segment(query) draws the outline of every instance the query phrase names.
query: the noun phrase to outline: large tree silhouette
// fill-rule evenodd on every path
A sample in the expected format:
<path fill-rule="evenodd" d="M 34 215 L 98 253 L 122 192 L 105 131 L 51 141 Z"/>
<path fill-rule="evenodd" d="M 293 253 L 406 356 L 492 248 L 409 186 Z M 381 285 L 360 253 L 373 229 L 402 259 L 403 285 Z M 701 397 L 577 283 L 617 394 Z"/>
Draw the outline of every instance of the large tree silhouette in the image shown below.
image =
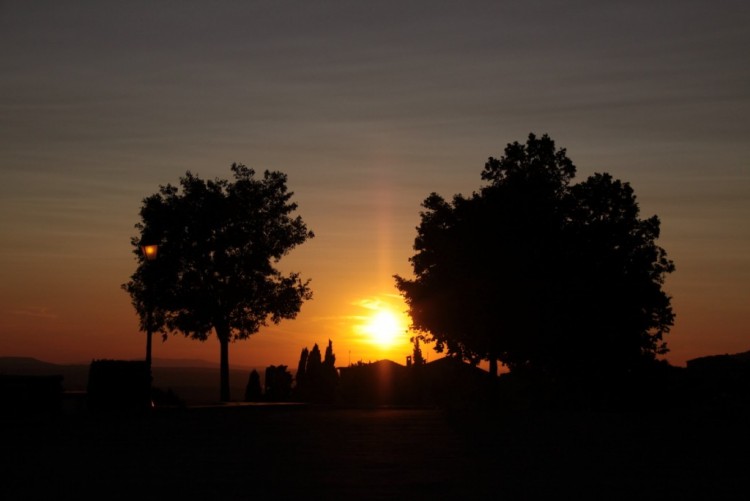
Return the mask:
<path fill-rule="evenodd" d="M 144 330 L 177 331 L 204 342 L 214 330 L 220 345 L 220 400 L 229 400 L 229 345 L 231 341 L 245 339 L 269 323 L 296 317 L 304 300 L 312 298 L 308 281 L 302 281 L 298 273 L 281 274 L 274 265 L 294 247 L 313 237 L 300 216 L 292 216 L 297 207 L 286 185 L 287 177 L 283 173 L 266 171 L 261 179 L 256 178 L 254 170 L 240 164 L 232 164 L 233 181 L 219 179 L 206 181 L 188 172 L 180 180 L 180 186 L 162 185 L 158 192 L 144 199 L 137 228 L 140 234 L 131 240 L 139 264 L 131 280 L 122 287 L 130 294 Z M 159 244 L 158 262 L 147 262 L 139 250 L 143 244 Z"/>
<path fill-rule="evenodd" d="M 411 258 L 415 279 L 396 278 L 397 286 L 405 297 L 414 326 L 436 342 L 437 349 L 474 361 L 489 360 L 492 373 L 496 374 L 498 360 L 514 370 L 522 368 L 544 373 L 565 374 L 620 372 L 631 370 L 639 364 L 667 351 L 663 338 L 674 321 L 669 297 L 662 289 L 665 275 L 675 268 L 655 241 L 659 235 L 659 219 L 655 216 L 642 221 L 632 188 L 606 174 L 596 174 L 580 184 L 570 185 L 576 170 L 565 149 L 557 149 L 550 137 L 530 134 L 526 144 L 510 143 L 501 159 L 489 158 L 481 177 L 488 183 L 468 197 L 456 194 L 451 202 L 434 193 L 425 200 Z"/>

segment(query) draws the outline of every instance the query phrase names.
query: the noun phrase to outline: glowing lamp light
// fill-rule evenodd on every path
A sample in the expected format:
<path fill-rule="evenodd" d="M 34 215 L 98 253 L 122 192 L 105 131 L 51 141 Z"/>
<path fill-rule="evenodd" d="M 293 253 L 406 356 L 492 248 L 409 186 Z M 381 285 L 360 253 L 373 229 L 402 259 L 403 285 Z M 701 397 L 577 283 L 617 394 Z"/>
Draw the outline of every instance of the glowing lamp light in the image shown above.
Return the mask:
<path fill-rule="evenodd" d="M 141 248 L 143 255 L 147 261 L 151 261 L 155 260 L 157 256 L 158 250 L 158 245 L 142 245 Z"/>
<path fill-rule="evenodd" d="M 147 312 L 146 331 L 147 335 L 146 358 L 146 363 L 150 370 L 151 367 L 152 357 L 151 358 L 152 348 L 152 314 L 151 308 L 153 307 L 149 305 Z M 158 245 L 141 245 L 141 251 L 146 261 L 153 261 L 156 259 L 158 251 Z M 151 265 L 147 267 L 151 270 Z M 149 299 L 148 303 L 150 303 Z"/>

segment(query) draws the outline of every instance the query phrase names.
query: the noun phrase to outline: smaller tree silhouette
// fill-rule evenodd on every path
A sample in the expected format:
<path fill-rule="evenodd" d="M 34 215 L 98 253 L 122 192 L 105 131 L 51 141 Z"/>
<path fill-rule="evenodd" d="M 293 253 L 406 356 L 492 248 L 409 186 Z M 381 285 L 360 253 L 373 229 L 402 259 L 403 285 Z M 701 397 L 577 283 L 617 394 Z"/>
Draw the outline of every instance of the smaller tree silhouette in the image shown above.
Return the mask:
<path fill-rule="evenodd" d="M 308 400 L 318 400 L 319 389 L 321 382 L 323 369 L 320 349 L 316 343 L 310 351 L 308 356 L 305 373 L 305 377 L 307 386 L 307 396 Z"/>
<path fill-rule="evenodd" d="M 413 365 L 418 366 L 424 365 L 426 362 L 423 355 L 420 345 L 420 336 L 415 336 L 410 339 L 412 342 L 414 347 L 413 350 L 413 354 L 412 361 Z"/>
<path fill-rule="evenodd" d="M 307 385 L 306 368 L 309 355 L 309 351 L 306 346 L 301 352 L 300 359 L 298 363 L 297 371 L 295 377 L 295 385 L 294 392 L 297 399 L 304 401 L 307 399 Z"/>
<path fill-rule="evenodd" d="M 338 372 L 335 366 L 336 357 L 333 351 L 332 341 L 329 340 L 324 357 L 321 359 L 321 352 L 316 342 L 311 350 L 304 348 L 301 353 L 296 376 L 295 397 L 301 401 L 332 403 L 335 399 L 338 383 Z"/>
<path fill-rule="evenodd" d="M 259 373 L 255 369 L 250 372 L 249 379 L 245 392 L 245 402 L 256 402 L 262 400 L 262 390 Z"/>
<path fill-rule="evenodd" d="M 335 362 L 336 358 L 333 352 L 332 341 L 329 339 L 328 345 L 325 352 L 322 369 L 322 376 L 320 392 L 320 397 L 323 402 L 333 402 L 335 398 L 338 381 L 338 373 L 335 366 Z"/>
<path fill-rule="evenodd" d="M 291 395 L 292 380 L 292 376 L 285 365 L 274 366 L 272 365 L 265 370 L 265 400 L 274 402 L 288 401 Z"/>

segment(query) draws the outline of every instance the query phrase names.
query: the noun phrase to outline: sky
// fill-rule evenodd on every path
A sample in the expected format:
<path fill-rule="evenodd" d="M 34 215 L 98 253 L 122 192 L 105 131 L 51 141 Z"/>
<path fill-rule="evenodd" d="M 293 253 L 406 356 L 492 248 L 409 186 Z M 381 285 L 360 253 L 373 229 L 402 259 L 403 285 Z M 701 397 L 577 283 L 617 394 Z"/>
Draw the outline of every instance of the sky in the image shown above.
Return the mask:
<path fill-rule="evenodd" d="M 750 351 L 750 4 L 744 1 L 387 1 L 184 1 L 0 1 L 0 356 L 30 356 L 57 363 L 78 363 L 100 358 L 143 358 L 146 344 L 128 295 L 119 288 L 137 267 L 130 244 L 142 199 L 190 171 L 205 179 L 231 178 L 231 163 L 285 172 L 300 214 L 316 236 L 281 260 L 279 268 L 310 278 L 314 295 L 297 316 L 230 346 L 230 363 L 249 366 L 286 365 L 295 368 L 301 349 L 332 340 L 338 365 L 389 358 L 402 364 L 411 350 L 406 331 L 388 346 L 373 339 L 371 318 L 386 307 L 406 322 L 392 275 L 409 277 L 421 202 L 433 191 L 446 197 L 479 189 L 485 159 L 501 156 L 507 143 L 525 140 L 530 132 L 550 135 L 578 166 L 577 182 L 596 172 L 607 172 L 633 186 L 644 218 L 657 213 L 663 223 L 660 243 L 678 268 L 664 283 L 677 315 L 666 359 L 677 366 L 699 356 Z M 202 343 L 175 336 L 155 342 L 153 357 L 218 360 L 219 344 L 214 338 Z M 440 356 L 427 347 L 428 360 Z"/>

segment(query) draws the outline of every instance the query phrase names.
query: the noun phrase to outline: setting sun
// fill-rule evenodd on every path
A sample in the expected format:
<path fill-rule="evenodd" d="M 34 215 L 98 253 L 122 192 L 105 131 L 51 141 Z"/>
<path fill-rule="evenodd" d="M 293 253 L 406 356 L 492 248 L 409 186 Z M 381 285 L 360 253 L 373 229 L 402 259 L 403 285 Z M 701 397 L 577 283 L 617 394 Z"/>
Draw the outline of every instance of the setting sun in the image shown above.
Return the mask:
<path fill-rule="evenodd" d="M 402 360 L 410 353 L 411 349 L 408 332 L 410 320 L 406 312 L 406 308 L 401 297 L 393 294 L 382 294 L 367 297 L 352 303 L 360 312 L 351 317 L 352 334 L 356 340 L 355 346 L 359 345 L 354 354 L 355 358 L 371 359 L 369 357 L 388 358 L 395 360 Z"/>
<path fill-rule="evenodd" d="M 383 347 L 390 347 L 397 339 L 397 337 L 405 331 L 405 327 L 401 325 L 401 323 L 394 313 L 386 309 L 384 309 L 374 313 L 365 326 L 365 331 L 370 335 L 373 342 Z"/>

